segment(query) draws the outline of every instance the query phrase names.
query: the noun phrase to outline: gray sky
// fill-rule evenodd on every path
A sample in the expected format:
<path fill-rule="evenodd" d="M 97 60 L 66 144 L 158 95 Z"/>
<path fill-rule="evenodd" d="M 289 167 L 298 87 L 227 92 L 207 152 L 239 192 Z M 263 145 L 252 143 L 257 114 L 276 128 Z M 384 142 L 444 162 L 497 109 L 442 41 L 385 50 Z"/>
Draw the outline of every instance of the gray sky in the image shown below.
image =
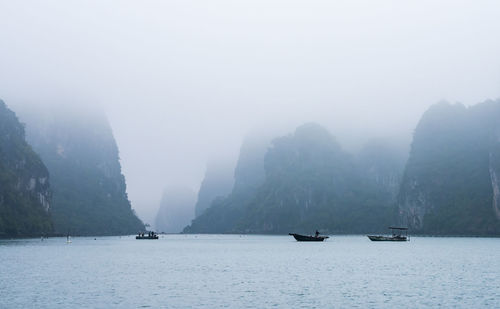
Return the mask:
<path fill-rule="evenodd" d="M 121 152 L 122 164 L 133 206 L 146 222 L 153 222 L 151 212 L 157 208 L 164 186 L 178 184 L 197 189 L 202 179 L 207 159 L 218 156 L 235 157 L 245 132 L 261 127 L 290 128 L 307 121 L 318 121 L 347 142 L 348 137 L 391 135 L 409 137 L 419 117 L 429 105 L 443 99 L 471 104 L 500 95 L 500 1 L 272 1 L 187 1 L 20 1 L 0 0 L 0 96 L 8 103 L 64 101 L 68 104 L 97 104 L 104 108 L 110 120 Z"/>

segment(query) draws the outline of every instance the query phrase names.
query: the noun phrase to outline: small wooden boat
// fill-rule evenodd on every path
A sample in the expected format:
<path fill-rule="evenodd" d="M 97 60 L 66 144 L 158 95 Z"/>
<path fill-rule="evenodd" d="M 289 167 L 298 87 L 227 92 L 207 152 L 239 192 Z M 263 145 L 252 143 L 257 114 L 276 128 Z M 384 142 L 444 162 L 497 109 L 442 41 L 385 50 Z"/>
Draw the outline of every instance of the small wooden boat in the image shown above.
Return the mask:
<path fill-rule="evenodd" d="M 289 235 L 293 236 L 297 241 L 324 241 L 324 240 L 329 238 L 329 236 L 314 236 L 297 234 L 293 233 L 289 233 Z"/>
<path fill-rule="evenodd" d="M 142 233 L 136 236 L 136 239 L 157 239 L 159 238 L 157 234 L 154 233 L 156 232 L 151 232 L 147 234 Z"/>
<path fill-rule="evenodd" d="M 392 230 L 392 236 L 378 235 L 367 235 L 368 238 L 372 241 L 405 241 L 409 240 L 408 233 L 407 235 L 408 228 L 402 227 L 390 227 L 388 228 Z M 405 231 L 405 235 L 402 235 L 403 231 Z"/>
<path fill-rule="evenodd" d="M 143 236 L 136 236 L 136 239 L 157 239 L 159 238 L 158 235 L 156 235 L 150 236 L 147 235 Z"/>

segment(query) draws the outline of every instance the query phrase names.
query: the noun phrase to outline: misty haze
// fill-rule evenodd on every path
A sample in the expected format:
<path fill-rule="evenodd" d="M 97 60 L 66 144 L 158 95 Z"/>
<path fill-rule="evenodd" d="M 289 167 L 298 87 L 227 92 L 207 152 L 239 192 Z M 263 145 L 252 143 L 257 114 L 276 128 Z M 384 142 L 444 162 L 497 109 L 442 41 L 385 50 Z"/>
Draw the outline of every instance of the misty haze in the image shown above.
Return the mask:
<path fill-rule="evenodd" d="M 500 85 L 500 3 L 493 1 L 232 1 L 0 1 L 0 255 L 4 262 L 0 268 L 0 307 L 70 308 L 74 307 L 111 308 L 205 308 L 458 307 L 500 307 Z"/>

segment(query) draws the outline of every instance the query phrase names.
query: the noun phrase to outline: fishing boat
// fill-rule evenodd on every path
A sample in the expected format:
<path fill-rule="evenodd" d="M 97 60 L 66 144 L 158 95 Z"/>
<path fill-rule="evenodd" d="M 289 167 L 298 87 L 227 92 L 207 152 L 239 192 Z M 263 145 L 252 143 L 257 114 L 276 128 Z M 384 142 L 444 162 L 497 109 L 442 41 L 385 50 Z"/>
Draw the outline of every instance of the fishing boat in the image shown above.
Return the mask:
<path fill-rule="evenodd" d="M 294 237 L 297 241 L 324 241 L 324 240 L 329 238 L 329 236 L 319 236 L 318 234 L 314 236 L 308 235 L 304 235 L 293 233 L 289 233 L 289 235 Z"/>
<path fill-rule="evenodd" d="M 372 241 L 408 241 L 409 239 L 408 232 L 408 228 L 404 227 L 389 227 L 390 230 L 391 228 L 392 234 L 391 236 L 381 235 L 367 235 L 368 238 Z M 403 234 L 404 231 L 404 236 Z"/>
<path fill-rule="evenodd" d="M 157 239 L 159 238 L 157 234 L 154 232 L 149 232 L 148 234 L 142 233 L 141 233 L 135 237 L 139 240 L 146 239 Z"/>

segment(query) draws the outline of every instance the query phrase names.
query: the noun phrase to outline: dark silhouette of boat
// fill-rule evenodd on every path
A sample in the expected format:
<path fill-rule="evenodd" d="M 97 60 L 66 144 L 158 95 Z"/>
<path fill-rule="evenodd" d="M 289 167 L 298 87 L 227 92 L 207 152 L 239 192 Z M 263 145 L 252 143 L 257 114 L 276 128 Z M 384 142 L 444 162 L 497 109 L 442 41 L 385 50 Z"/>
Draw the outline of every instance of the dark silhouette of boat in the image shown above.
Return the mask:
<path fill-rule="evenodd" d="M 391 228 L 392 234 L 391 236 L 379 235 L 367 235 L 368 238 L 372 241 L 408 241 L 409 239 L 408 232 L 407 234 L 408 228 L 404 227 L 389 227 L 390 230 Z M 403 236 L 403 232 L 404 230 L 405 234 Z"/>
<path fill-rule="evenodd" d="M 293 236 L 297 241 L 324 241 L 324 240 L 329 238 L 329 236 L 320 236 L 318 235 L 314 236 L 297 234 L 293 233 L 289 233 L 289 235 Z"/>
<path fill-rule="evenodd" d="M 141 233 L 135 237 L 137 238 L 135 239 L 157 239 L 159 238 L 157 234 L 154 232 L 149 232 L 148 234 L 142 233 Z"/>

